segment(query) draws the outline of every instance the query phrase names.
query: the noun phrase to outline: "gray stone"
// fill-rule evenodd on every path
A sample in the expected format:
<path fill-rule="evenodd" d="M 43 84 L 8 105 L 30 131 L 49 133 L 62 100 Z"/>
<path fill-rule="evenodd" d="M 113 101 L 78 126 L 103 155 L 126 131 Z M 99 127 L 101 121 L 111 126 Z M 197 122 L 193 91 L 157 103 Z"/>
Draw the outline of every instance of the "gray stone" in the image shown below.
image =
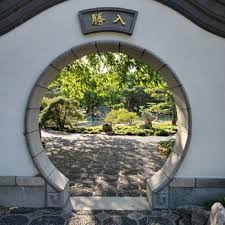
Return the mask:
<path fill-rule="evenodd" d="M 177 104 L 176 108 L 177 114 L 177 118 L 178 122 L 177 123 L 178 129 L 182 131 L 182 132 L 191 133 L 191 123 L 190 119 L 191 115 L 190 109 L 182 108 L 180 108 Z"/>
<path fill-rule="evenodd" d="M 98 51 L 98 52 L 102 53 L 109 52 L 119 52 L 119 42 L 113 41 L 97 41 L 96 44 Z"/>
<path fill-rule="evenodd" d="M 170 221 L 172 222 L 170 223 L 176 224 L 177 224 L 177 223 L 181 217 L 181 216 L 171 212 L 168 213 L 168 212 L 164 214 L 162 212 L 161 214 L 163 215 L 160 215 L 164 218 L 166 218 Z"/>
<path fill-rule="evenodd" d="M 96 43 L 94 42 L 91 42 L 87 43 L 83 45 L 77 46 L 79 47 L 72 48 L 72 50 L 77 57 L 80 58 L 86 55 L 94 54 L 97 53 Z"/>
<path fill-rule="evenodd" d="M 49 186 L 48 184 L 47 186 L 47 207 L 60 207 L 60 208 L 64 207 L 69 197 L 69 182 L 64 189 L 64 190 L 60 192 L 54 191 L 54 189 Z"/>
<path fill-rule="evenodd" d="M 168 219 L 164 218 L 156 217 L 146 217 L 141 220 L 139 222 L 140 225 L 154 225 L 152 224 L 159 225 L 173 225 L 173 223 L 171 223 Z"/>
<path fill-rule="evenodd" d="M 225 195 L 225 188 L 176 188 L 170 187 L 169 192 L 169 208 L 175 208 L 179 207 L 183 205 L 204 205 L 207 201 L 211 201 L 215 199 L 220 199 L 224 197 Z"/>
<path fill-rule="evenodd" d="M 184 152 L 186 149 L 188 142 L 187 143 L 189 135 L 186 133 L 182 132 L 179 130 L 178 129 L 176 136 L 176 140 L 174 145 L 172 151 L 179 155 L 181 155 L 183 157 Z"/>
<path fill-rule="evenodd" d="M 39 131 L 39 117 L 40 109 L 38 108 L 34 109 L 27 109 L 26 118 L 26 133 L 34 132 L 35 131 Z"/>
<path fill-rule="evenodd" d="M 128 215 L 128 217 L 134 220 L 139 220 L 143 218 L 145 216 L 143 214 L 136 211 L 134 211 L 134 212 Z"/>
<path fill-rule="evenodd" d="M 45 186 L 45 182 L 43 178 L 41 177 L 25 177 L 19 176 L 21 177 L 16 177 L 16 184 L 19 186 Z"/>
<path fill-rule="evenodd" d="M 205 225 L 207 224 L 208 216 L 208 215 L 204 210 L 196 209 L 192 211 L 192 215 L 191 217 L 192 223 L 190 224 L 195 225 Z"/>
<path fill-rule="evenodd" d="M 93 215 L 77 215 L 71 219 L 68 224 L 69 225 L 101 225 L 101 222 Z"/>
<path fill-rule="evenodd" d="M 191 225 L 191 220 L 189 219 L 184 218 L 179 221 L 179 225 Z"/>
<path fill-rule="evenodd" d="M 156 173 L 152 176 L 152 177 L 147 180 L 147 186 L 149 186 L 149 187 L 152 192 L 156 192 L 160 190 L 164 184 L 169 183 L 169 180 L 165 173 L 161 169 Z"/>
<path fill-rule="evenodd" d="M 105 221 L 104 220 L 109 218 L 109 214 L 107 214 L 107 213 L 103 211 L 97 214 L 96 213 L 96 217 L 101 221 Z"/>
<path fill-rule="evenodd" d="M 151 202 L 150 204 L 153 209 L 166 209 L 168 208 L 169 198 L 169 194 L 168 187 L 164 187 L 161 191 L 159 191 L 156 193 L 151 193 Z"/>
<path fill-rule="evenodd" d="M 175 177 L 170 183 L 170 187 L 195 187 L 195 178 L 181 178 L 177 177 L 177 178 Z"/>
<path fill-rule="evenodd" d="M 0 187 L 0 205 L 2 205 L 6 207 L 18 206 L 19 207 L 28 207 L 32 208 L 33 207 L 37 208 L 41 208 L 45 207 L 45 187 L 30 187 L 12 186 L 10 187 Z"/>
<path fill-rule="evenodd" d="M 136 221 L 124 216 L 111 216 L 110 218 L 105 220 L 103 223 L 103 225 L 137 225 Z"/>
<path fill-rule="evenodd" d="M 156 117 L 151 113 L 147 111 L 144 111 L 143 114 L 145 124 L 145 128 L 152 128 L 152 121 L 154 121 Z"/>
<path fill-rule="evenodd" d="M 31 221 L 30 225 L 63 225 L 65 224 L 65 220 L 62 217 L 58 216 L 54 216 L 51 215 L 47 216 L 42 216 L 33 220 L 34 221 Z"/>
<path fill-rule="evenodd" d="M 0 176 L 0 186 L 12 186 L 16 185 L 16 180 L 15 176 Z"/>
<path fill-rule="evenodd" d="M 41 140 L 39 131 L 35 131 L 37 132 L 34 132 L 26 134 L 26 138 L 28 143 L 30 152 L 33 157 L 34 157 L 44 151 L 44 150 Z"/>
<path fill-rule="evenodd" d="M 73 62 L 76 58 L 72 51 L 70 50 L 57 57 L 52 63 L 52 66 L 58 69 L 58 70 L 62 70 L 65 67 Z"/>
<path fill-rule="evenodd" d="M 167 83 L 168 88 L 172 88 L 177 87 L 181 85 L 180 82 L 171 68 L 167 65 L 166 66 L 162 68 L 159 72 L 164 81 Z"/>
<path fill-rule="evenodd" d="M 223 178 L 197 178 L 196 181 L 196 187 L 203 188 L 225 188 L 225 179 Z"/>
<path fill-rule="evenodd" d="M 60 70 L 58 70 L 51 65 L 49 65 L 44 71 L 41 75 L 37 82 L 36 83 L 41 86 L 44 87 L 46 87 L 47 88 L 51 81 L 58 75 L 59 71 Z"/>
<path fill-rule="evenodd" d="M 38 155 L 34 157 L 34 161 L 36 165 L 40 171 L 42 175 L 46 178 L 48 178 L 53 172 L 56 168 L 55 167 L 49 159 L 45 152 L 43 152 Z"/>
<path fill-rule="evenodd" d="M 51 182 L 52 186 L 57 190 L 59 191 L 63 191 L 68 184 L 69 183 L 69 179 L 62 174 L 57 168 L 52 174 L 48 177 L 48 181 Z"/>
<path fill-rule="evenodd" d="M 28 103 L 27 108 L 40 108 L 42 103 L 42 100 L 46 93 L 47 93 L 48 89 L 37 85 L 36 84 L 33 88 L 30 99 L 29 99 Z"/>
<path fill-rule="evenodd" d="M 186 99 L 187 99 L 185 95 L 184 90 L 182 86 L 177 86 L 179 87 L 176 87 L 169 90 L 171 91 L 176 105 L 181 108 L 190 108 L 186 106 L 188 105 L 187 104 Z"/>
<path fill-rule="evenodd" d="M 172 152 L 171 153 L 168 158 L 166 162 L 164 164 L 162 168 L 163 171 L 166 175 L 168 177 L 171 179 L 174 177 L 177 171 L 178 166 L 181 159 L 181 155 L 176 154 L 178 153 Z"/>
<path fill-rule="evenodd" d="M 120 52 L 126 54 L 131 57 L 136 59 L 140 59 L 141 58 L 143 53 L 144 53 L 144 49 L 140 48 L 139 47 L 127 44 L 128 43 L 121 42 L 120 45 Z"/>
<path fill-rule="evenodd" d="M 163 67 L 164 63 L 164 62 L 155 55 L 152 53 L 146 50 L 145 50 L 143 55 L 142 55 L 141 59 L 144 63 L 148 65 L 155 70 L 159 71 L 158 70 Z"/>
<path fill-rule="evenodd" d="M 216 203 L 212 206 L 211 211 L 210 217 L 208 221 L 208 225 L 224 225 L 225 223 L 225 210 L 221 203 Z"/>
<path fill-rule="evenodd" d="M 3 225 L 27 225 L 29 221 L 29 220 L 26 216 L 18 215 L 9 215 L 11 216 L 2 217 L 4 218 L 0 219 L 0 224 Z"/>

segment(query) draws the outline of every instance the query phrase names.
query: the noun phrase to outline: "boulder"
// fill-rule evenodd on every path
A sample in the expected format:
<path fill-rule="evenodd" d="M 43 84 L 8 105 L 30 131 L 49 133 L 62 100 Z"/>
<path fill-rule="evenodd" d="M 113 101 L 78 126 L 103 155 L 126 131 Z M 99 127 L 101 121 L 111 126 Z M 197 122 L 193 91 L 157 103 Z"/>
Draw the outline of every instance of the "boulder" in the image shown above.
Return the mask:
<path fill-rule="evenodd" d="M 155 120 L 155 116 L 151 113 L 147 111 L 144 111 L 143 116 L 144 116 L 145 128 L 146 128 L 150 129 L 152 126 L 152 121 Z"/>
<path fill-rule="evenodd" d="M 225 210 L 221 203 L 216 203 L 212 206 L 211 211 L 210 217 L 208 221 L 208 225 L 225 225 Z"/>
<path fill-rule="evenodd" d="M 107 133 L 108 132 L 112 132 L 112 124 L 110 123 L 104 123 L 103 126 L 103 131 Z"/>

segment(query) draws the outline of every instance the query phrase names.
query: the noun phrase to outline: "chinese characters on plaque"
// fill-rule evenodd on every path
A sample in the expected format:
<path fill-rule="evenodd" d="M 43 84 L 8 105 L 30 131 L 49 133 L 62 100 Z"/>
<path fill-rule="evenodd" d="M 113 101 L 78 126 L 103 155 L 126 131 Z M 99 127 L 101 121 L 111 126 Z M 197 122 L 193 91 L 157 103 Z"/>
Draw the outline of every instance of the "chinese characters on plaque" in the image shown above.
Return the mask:
<path fill-rule="evenodd" d="M 91 9 L 80 11 L 79 14 L 81 24 L 82 28 L 84 34 L 87 34 L 97 32 L 102 32 L 106 31 L 117 32 L 125 33 L 131 35 L 133 32 L 138 12 L 132 10 L 117 8 L 94 8 L 96 9 Z"/>

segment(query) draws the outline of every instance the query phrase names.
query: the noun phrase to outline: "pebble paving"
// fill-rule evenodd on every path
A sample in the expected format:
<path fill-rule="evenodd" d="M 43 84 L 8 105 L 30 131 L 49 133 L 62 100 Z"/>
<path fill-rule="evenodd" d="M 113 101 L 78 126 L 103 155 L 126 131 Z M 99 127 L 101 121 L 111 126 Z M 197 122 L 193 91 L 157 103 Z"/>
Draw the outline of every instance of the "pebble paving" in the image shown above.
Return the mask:
<path fill-rule="evenodd" d="M 66 212 L 62 210 L 46 209 L 33 209 L 31 210 L 21 208 L 15 211 L 11 209 L 0 209 L 0 225 L 206 225 L 209 213 L 206 211 L 197 209 L 192 209 L 160 210 L 130 211 L 111 211 L 101 211 L 97 210 L 89 211 L 81 211 L 81 210 L 70 212 Z M 196 220 L 196 212 L 198 216 L 198 220 Z"/>
<path fill-rule="evenodd" d="M 48 155 L 57 168 L 66 176 L 70 179 L 70 192 L 71 196 L 126 196 L 133 197 L 146 196 L 146 188 L 145 183 L 147 179 L 160 169 L 165 161 L 160 155 L 157 149 L 157 142 L 168 139 L 168 137 L 151 137 L 129 136 L 113 136 L 100 134 L 96 135 L 74 134 L 68 134 L 50 131 L 42 131 L 42 138 Z"/>

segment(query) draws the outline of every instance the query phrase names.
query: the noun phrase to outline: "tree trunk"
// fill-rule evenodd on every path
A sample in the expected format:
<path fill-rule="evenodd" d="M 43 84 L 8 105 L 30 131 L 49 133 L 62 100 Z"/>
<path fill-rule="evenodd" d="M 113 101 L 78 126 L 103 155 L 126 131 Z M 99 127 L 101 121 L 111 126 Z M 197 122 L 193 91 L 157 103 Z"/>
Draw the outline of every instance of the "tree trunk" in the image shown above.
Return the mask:
<path fill-rule="evenodd" d="M 176 126 L 177 122 L 177 114 L 175 104 L 173 105 L 172 114 L 172 125 Z"/>

